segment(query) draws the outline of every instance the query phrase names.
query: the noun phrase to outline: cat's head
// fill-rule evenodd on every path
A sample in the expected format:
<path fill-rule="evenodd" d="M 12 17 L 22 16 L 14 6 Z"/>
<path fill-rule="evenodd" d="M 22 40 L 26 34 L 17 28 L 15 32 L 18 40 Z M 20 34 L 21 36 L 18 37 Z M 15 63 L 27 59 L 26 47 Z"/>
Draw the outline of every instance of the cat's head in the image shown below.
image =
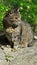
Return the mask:
<path fill-rule="evenodd" d="M 14 8 L 10 10 L 6 13 L 4 20 L 8 22 L 8 23 L 12 25 L 12 24 L 16 23 L 17 24 L 20 22 L 21 18 L 20 14 L 19 9 L 15 8 L 14 10 Z"/>

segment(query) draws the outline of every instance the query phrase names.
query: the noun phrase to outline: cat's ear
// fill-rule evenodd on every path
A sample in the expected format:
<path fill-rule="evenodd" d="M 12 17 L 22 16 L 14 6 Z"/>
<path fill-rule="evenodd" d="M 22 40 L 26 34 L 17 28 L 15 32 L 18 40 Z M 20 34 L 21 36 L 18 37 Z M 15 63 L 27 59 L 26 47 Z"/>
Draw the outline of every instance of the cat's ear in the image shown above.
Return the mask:
<path fill-rule="evenodd" d="M 19 8 L 17 10 L 19 13 Z"/>

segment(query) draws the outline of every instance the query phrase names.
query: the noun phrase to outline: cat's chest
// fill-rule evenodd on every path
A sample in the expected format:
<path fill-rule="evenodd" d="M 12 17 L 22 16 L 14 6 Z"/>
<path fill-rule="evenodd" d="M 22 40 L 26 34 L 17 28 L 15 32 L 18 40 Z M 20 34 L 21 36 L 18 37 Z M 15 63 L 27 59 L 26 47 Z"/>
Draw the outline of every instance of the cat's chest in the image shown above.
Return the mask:
<path fill-rule="evenodd" d="M 11 27 L 7 28 L 6 31 L 6 35 L 9 40 L 14 41 L 18 41 L 20 38 L 20 33 L 21 27 L 19 25 L 18 27 L 14 29 Z"/>

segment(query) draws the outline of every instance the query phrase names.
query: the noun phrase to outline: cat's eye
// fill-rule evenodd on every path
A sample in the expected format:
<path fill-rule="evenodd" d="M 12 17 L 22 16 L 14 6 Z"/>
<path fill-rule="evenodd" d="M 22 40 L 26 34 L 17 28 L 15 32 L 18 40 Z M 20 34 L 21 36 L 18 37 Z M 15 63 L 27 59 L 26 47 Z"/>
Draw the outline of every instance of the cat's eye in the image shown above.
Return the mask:
<path fill-rule="evenodd" d="M 14 18 L 17 19 L 17 18 L 18 17 Z"/>

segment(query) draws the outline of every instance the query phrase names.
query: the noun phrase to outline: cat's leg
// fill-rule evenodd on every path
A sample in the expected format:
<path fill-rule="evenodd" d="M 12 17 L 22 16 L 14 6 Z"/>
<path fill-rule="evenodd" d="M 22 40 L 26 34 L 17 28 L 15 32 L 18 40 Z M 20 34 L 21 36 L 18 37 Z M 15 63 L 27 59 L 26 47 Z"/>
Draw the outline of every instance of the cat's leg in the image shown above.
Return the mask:
<path fill-rule="evenodd" d="M 15 52 L 16 50 L 15 45 L 14 47 L 14 42 L 10 41 L 11 51 Z"/>
<path fill-rule="evenodd" d="M 28 46 L 28 41 L 27 43 L 24 39 L 24 41 L 21 41 L 19 47 L 24 48 Z"/>

